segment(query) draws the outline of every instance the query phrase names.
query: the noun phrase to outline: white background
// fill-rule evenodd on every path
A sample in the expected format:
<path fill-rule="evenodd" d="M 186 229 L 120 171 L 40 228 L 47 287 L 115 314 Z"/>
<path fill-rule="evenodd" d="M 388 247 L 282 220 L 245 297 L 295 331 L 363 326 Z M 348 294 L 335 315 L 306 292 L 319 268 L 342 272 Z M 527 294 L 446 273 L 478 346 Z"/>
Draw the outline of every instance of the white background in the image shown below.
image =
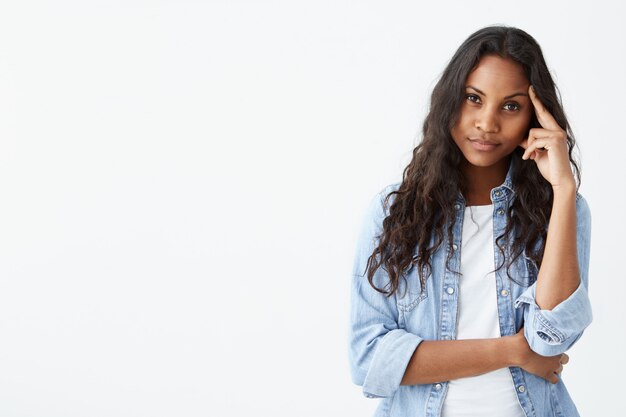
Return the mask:
<path fill-rule="evenodd" d="M 538 40 L 559 87 L 582 154 L 583 193 L 591 206 L 593 221 L 590 288 L 595 321 L 572 351 L 563 376 L 582 416 L 616 416 L 621 412 L 625 363 L 623 242 L 624 236 L 624 180 L 625 12 L 618 2 L 552 2 L 287 1 L 3 1 L 0 7 L 0 416 L 370 416 L 377 401 L 365 399 L 349 378 L 347 347 L 349 284 L 357 232 L 368 201 L 385 185 L 399 180 L 419 137 L 431 90 L 453 52 L 470 33 L 486 25 L 500 23 L 521 27 Z"/>

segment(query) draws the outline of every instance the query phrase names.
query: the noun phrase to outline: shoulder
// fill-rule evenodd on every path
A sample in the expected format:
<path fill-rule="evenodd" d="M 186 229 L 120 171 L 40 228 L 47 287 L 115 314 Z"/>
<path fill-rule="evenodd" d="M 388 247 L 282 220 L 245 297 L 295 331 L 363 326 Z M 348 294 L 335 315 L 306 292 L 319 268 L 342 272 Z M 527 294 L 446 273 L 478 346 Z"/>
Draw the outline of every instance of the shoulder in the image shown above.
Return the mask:
<path fill-rule="evenodd" d="M 581 193 L 577 192 L 576 195 L 576 202 L 577 210 L 580 209 L 590 210 L 589 209 L 589 207 L 587 201 Z"/>
<path fill-rule="evenodd" d="M 576 195 L 576 208 L 577 224 L 577 228 L 590 228 L 591 224 L 591 213 L 589 205 L 586 199 L 581 194 L 577 192 Z"/>
<path fill-rule="evenodd" d="M 391 195 L 387 201 L 387 197 L 393 192 L 398 190 L 401 184 L 400 182 L 396 182 L 388 185 L 379 190 L 372 198 L 370 202 L 370 210 L 369 210 L 371 214 L 375 213 L 379 216 L 383 216 L 384 217 L 389 214 L 389 208 L 395 199 L 395 195 Z"/>
<path fill-rule="evenodd" d="M 392 183 L 380 189 L 370 198 L 369 204 L 367 207 L 362 228 L 370 235 L 378 233 L 382 230 L 382 224 L 384 220 L 389 214 L 389 209 L 395 196 L 394 194 L 387 201 L 387 197 L 394 191 L 398 190 L 401 183 Z"/>

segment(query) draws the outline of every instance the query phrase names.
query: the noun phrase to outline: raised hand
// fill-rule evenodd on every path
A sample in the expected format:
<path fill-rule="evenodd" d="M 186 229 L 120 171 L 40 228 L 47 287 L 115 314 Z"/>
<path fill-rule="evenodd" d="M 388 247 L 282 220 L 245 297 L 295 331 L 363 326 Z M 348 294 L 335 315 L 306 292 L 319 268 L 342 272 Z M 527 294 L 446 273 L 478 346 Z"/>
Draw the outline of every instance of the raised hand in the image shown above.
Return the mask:
<path fill-rule="evenodd" d="M 536 163 L 541 174 L 553 187 L 570 186 L 575 186 L 574 176 L 570 165 L 568 153 L 567 136 L 566 132 L 561 128 L 554 118 L 541 102 L 537 96 L 532 86 L 529 86 L 529 95 L 534 108 L 537 119 L 542 127 L 530 129 L 528 137 L 519 145 L 526 150 L 521 158 L 525 160 L 531 159 Z"/>

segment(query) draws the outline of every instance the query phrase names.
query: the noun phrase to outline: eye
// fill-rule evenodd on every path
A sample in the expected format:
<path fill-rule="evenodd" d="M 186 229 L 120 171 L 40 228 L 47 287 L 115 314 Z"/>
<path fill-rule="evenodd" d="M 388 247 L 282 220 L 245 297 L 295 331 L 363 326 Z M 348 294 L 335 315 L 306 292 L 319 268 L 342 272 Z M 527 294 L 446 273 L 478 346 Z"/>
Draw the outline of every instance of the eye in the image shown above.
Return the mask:
<path fill-rule="evenodd" d="M 471 101 L 469 102 L 479 103 L 481 98 L 474 94 L 466 94 L 466 100 Z"/>
<path fill-rule="evenodd" d="M 520 106 L 516 103 L 512 102 L 504 105 L 504 108 L 509 111 L 516 111 L 520 110 Z"/>

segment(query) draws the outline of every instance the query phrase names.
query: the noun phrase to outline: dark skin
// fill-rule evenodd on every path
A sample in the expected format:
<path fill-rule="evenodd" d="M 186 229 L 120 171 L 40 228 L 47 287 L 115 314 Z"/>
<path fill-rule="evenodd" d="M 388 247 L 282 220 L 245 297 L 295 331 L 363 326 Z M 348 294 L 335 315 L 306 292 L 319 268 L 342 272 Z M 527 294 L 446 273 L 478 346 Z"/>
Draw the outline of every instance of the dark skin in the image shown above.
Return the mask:
<path fill-rule="evenodd" d="M 484 56 L 476 69 L 470 73 L 466 81 L 465 99 L 461 107 L 458 121 L 451 131 L 452 136 L 465 158 L 462 168 L 468 181 L 468 190 L 465 196 L 467 205 L 491 205 L 490 193 L 492 189 L 501 185 L 505 178 L 512 152 L 523 142 L 527 135 L 533 111 L 533 107 L 528 94 L 529 83 L 521 67 L 513 61 L 493 56 Z M 487 148 L 481 148 L 480 142 L 489 144 Z"/>
<path fill-rule="evenodd" d="M 400 385 L 428 384 L 483 374 L 499 369 L 513 366 L 520 367 L 528 372 L 543 378 L 552 383 L 557 383 L 564 364 L 568 364 L 569 358 L 566 354 L 546 357 L 539 355 L 530 349 L 521 329 L 516 335 L 485 339 L 447 340 L 438 340 L 422 341 L 411 357 Z"/>
<path fill-rule="evenodd" d="M 484 205 L 488 205 L 492 204 L 490 196 L 491 190 L 501 185 L 505 180 L 508 164 L 496 165 L 492 167 L 483 168 L 472 166 L 466 161 L 463 168 L 466 176 L 470 180 L 468 184 L 468 190 L 464 196 L 467 206 Z"/>
<path fill-rule="evenodd" d="M 494 56 L 484 56 L 466 81 L 466 99 L 462 105 L 459 119 L 451 131 L 453 138 L 466 158 L 462 168 L 468 180 L 468 191 L 465 196 L 467 206 L 492 204 L 490 191 L 504 182 L 512 152 L 520 145 L 525 151 L 522 159 L 535 161 L 544 178 L 553 186 L 554 198 L 544 256 L 537 279 L 536 302 L 541 309 L 550 310 L 573 293 L 580 284 L 576 245 L 575 181 L 569 164 L 566 135 L 535 94 L 520 66 L 513 61 Z M 558 376 L 570 359 L 566 354 L 544 357 L 531 350 L 522 330 L 515 335 L 488 339 L 423 341 L 413 353 L 402 380 L 403 385 L 431 383 L 478 375 L 508 366 L 518 366 L 553 383 L 558 383 Z M 542 127 L 528 130 L 533 111 Z"/>

